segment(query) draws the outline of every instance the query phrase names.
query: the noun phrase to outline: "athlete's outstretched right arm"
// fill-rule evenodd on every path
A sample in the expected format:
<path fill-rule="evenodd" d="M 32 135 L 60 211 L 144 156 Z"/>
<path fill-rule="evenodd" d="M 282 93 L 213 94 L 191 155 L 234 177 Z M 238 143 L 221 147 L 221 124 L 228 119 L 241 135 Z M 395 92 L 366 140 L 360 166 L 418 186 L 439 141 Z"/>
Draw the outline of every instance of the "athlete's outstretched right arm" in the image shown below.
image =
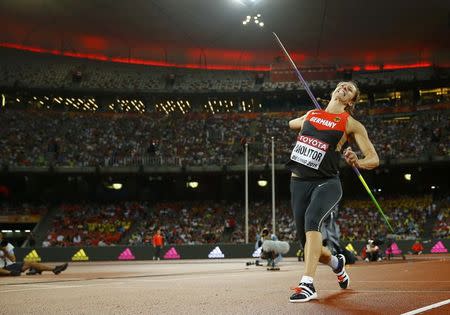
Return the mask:
<path fill-rule="evenodd" d="M 289 125 L 290 129 L 298 130 L 300 131 L 302 129 L 303 125 L 303 123 L 307 114 L 304 115 L 300 117 L 289 121 Z"/>

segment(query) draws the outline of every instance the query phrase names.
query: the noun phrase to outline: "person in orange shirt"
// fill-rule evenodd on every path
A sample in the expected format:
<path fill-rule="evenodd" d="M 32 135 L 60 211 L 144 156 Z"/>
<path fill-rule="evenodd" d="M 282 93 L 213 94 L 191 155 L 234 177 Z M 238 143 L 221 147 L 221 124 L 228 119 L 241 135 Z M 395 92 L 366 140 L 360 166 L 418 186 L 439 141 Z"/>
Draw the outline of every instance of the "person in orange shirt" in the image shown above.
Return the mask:
<path fill-rule="evenodd" d="M 413 252 L 413 254 L 419 255 L 423 253 L 422 252 L 424 248 L 422 244 L 421 244 L 419 240 L 415 240 L 417 241 L 413 244 L 412 248 Z"/>
<path fill-rule="evenodd" d="M 155 250 L 155 253 L 153 257 L 153 260 L 160 260 L 160 255 L 162 247 L 164 244 L 164 239 L 161 233 L 161 231 L 159 228 L 156 233 L 153 237 L 152 239 L 152 243 Z"/>

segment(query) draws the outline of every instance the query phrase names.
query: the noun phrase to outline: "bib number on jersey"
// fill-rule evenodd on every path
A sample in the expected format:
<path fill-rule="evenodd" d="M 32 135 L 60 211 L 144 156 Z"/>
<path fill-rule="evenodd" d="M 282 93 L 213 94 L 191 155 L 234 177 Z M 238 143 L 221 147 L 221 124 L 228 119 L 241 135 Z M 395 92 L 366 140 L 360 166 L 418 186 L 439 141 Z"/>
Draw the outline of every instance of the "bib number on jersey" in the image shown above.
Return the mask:
<path fill-rule="evenodd" d="M 291 160 L 292 160 L 306 166 L 317 170 L 324 158 L 329 145 L 315 138 L 308 136 L 299 135 L 295 146 L 291 154 Z"/>

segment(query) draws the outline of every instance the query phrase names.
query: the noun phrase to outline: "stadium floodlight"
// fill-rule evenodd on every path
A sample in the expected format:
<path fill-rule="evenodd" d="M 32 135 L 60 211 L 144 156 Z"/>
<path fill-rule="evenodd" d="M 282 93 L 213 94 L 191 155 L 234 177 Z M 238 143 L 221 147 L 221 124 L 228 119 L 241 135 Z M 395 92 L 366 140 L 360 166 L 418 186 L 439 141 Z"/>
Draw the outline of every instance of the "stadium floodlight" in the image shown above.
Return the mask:
<path fill-rule="evenodd" d="M 123 189 L 122 188 L 122 183 L 114 183 L 111 185 L 112 189 L 117 190 Z"/>
<path fill-rule="evenodd" d="M 187 187 L 194 189 L 196 189 L 199 185 L 200 184 L 196 181 L 188 181 L 187 183 Z"/>
<path fill-rule="evenodd" d="M 257 181 L 257 182 L 260 187 L 264 187 L 267 186 L 268 182 L 269 181 L 261 179 Z"/>
<path fill-rule="evenodd" d="M 264 21 L 263 23 L 261 14 L 258 14 L 254 16 L 250 16 L 248 15 L 246 16 L 246 20 L 243 20 L 242 23 L 243 25 L 247 25 L 249 22 L 253 20 L 255 24 L 261 27 L 265 26 L 264 25 Z"/>
<path fill-rule="evenodd" d="M 257 4 L 257 3 L 261 1 L 259 0 L 234 0 L 234 2 L 244 6 L 253 6 Z"/>
<path fill-rule="evenodd" d="M 410 181 L 411 181 L 412 177 L 413 176 L 409 173 L 408 173 L 404 174 L 404 176 L 405 180 Z"/>

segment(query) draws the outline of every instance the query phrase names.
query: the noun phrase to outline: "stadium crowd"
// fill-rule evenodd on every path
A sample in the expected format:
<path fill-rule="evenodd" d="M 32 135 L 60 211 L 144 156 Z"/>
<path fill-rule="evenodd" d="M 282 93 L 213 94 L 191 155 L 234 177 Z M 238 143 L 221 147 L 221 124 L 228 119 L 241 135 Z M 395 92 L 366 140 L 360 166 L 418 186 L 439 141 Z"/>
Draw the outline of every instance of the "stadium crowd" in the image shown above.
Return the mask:
<path fill-rule="evenodd" d="M 15 109 L 9 105 L 0 107 L 0 166 L 58 166 L 81 167 L 146 165 L 165 166 L 231 166 L 244 164 L 244 145 L 249 143 L 249 165 L 266 165 L 270 164 L 271 138 L 275 138 L 275 162 L 282 165 L 288 159 L 296 137 L 296 133 L 288 129 L 287 122 L 301 114 L 296 112 L 274 113 L 267 112 L 221 115 L 217 115 L 194 111 L 185 115 L 175 114 L 164 116 L 160 113 L 151 112 L 144 115 L 45 110 Z M 214 71 L 152 67 L 118 64 L 42 55 L 0 49 L 0 86 L 10 89 L 31 89 L 79 91 L 128 92 L 198 92 L 288 91 L 304 89 L 296 81 L 276 82 L 271 80 L 268 73 L 258 73 L 239 71 Z M 227 242 L 244 243 L 243 205 L 220 202 L 191 203 L 167 202 L 150 206 L 145 203 L 131 202 L 111 205 L 90 204 L 61 205 L 42 246 L 62 246 L 85 245 L 103 246 L 123 243 L 134 244 L 149 244 L 156 229 L 161 227 L 167 244 L 197 244 Z M 450 126 L 448 109 L 439 111 L 432 110 L 394 115 L 368 115 L 374 107 L 393 107 L 396 99 L 386 99 L 384 104 L 372 100 L 370 106 L 357 108 L 356 116 L 366 127 L 381 160 L 412 159 L 423 162 L 438 157 L 449 158 Z M 434 237 L 448 237 L 450 233 L 449 210 L 445 207 L 436 214 L 430 199 L 398 198 L 394 200 L 386 200 L 384 206 L 398 236 L 407 239 L 415 239 L 422 236 L 425 223 L 434 215 L 438 217 L 432 232 Z M 358 240 L 381 237 L 388 233 L 377 211 L 368 202 L 354 201 L 343 202 L 339 210 L 338 223 L 343 239 Z M 439 79 L 436 69 L 430 67 L 425 69 L 404 69 L 393 71 L 355 72 L 352 77 L 363 86 L 393 86 L 400 82 L 414 83 Z M 281 202 L 277 207 L 277 236 L 284 240 L 296 240 L 291 208 L 288 202 Z M 260 202 L 251 204 L 250 221 L 250 240 L 272 221 L 270 205 Z M 4 214 L 45 214 L 46 207 L 17 206 L 3 205 L 0 210 Z M 326 94 L 335 86 L 337 74 L 330 80 L 309 80 L 311 87 Z M 447 95 L 431 100 L 435 104 L 449 101 Z"/>
<path fill-rule="evenodd" d="M 239 71 L 214 71 L 203 69 L 188 69 L 124 64 L 111 62 L 102 62 L 90 60 L 25 52 L 0 48 L 0 81 L 3 86 L 12 87 L 81 90 L 126 91 L 138 92 L 151 91 L 229 91 L 279 91 L 302 90 L 303 88 L 292 75 L 290 67 L 286 62 L 283 70 L 291 75 L 291 79 L 271 81 L 269 72 Z M 386 71 L 358 71 L 353 74 L 354 79 L 363 85 L 370 86 L 389 85 L 407 82 L 430 81 L 437 75 L 434 68 L 401 69 Z M 323 89 L 332 89 L 336 84 L 337 70 L 334 71 L 335 80 L 322 74 L 320 69 L 309 69 L 304 73 L 312 88 Z"/>
<path fill-rule="evenodd" d="M 359 201 L 357 200 L 351 200 L 343 203 L 339 210 L 337 222 L 340 227 L 342 238 L 351 241 L 355 240 L 382 239 L 391 233 L 388 229 L 381 215 L 370 200 Z M 432 218 L 435 213 L 436 205 L 431 201 L 431 196 L 420 198 L 401 198 L 380 200 L 393 228 L 395 233 L 399 239 L 416 239 L 423 236 L 424 226 L 427 220 Z"/>
<path fill-rule="evenodd" d="M 42 247 L 47 247 L 54 246 L 58 247 L 77 246 L 106 246 L 120 243 L 122 237 L 130 228 L 133 222 L 138 218 L 142 216 L 143 206 L 139 203 L 131 203 L 105 205 L 93 204 L 63 204 L 58 207 L 49 232 L 47 236 L 42 243 Z"/>
<path fill-rule="evenodd" d="M 435 223 L 433 227 L 433 237 L 436 238 L 449 238 L 450 236 L 450 207 L 448 206 L 447 206 L 442 208 L 442 210 L 438 213 L 436 222 Z"/>
<path fill-rule="evenodd" d="M 136 115 L 85 114 L 70 112 L 6 110 L 0 114 L 0 163 L 12 166 L 111 166 L 134 165 L 176 165 L 180 166 L 211 165 L 225 166 L 243 164 L 244 143 L 249 143 L 249 165 L 266 165 L 270 160 L 271 136 L 275 138 L 275 155 L 276 163 L 286 163 L 296 136 L 287 126 L 287 122 L 296 113 L 286 113 L 282 116 L 259 113 L 250 118 L 245 115 L 235 114 L 227 116 L 193 113 L 182 116 Z M 385 116 L 363 116 L 358 118 L 364 123 L 381 159 L 397 159 L 412 158 L 426 160 L 433 156 L 449 156 L 450 129 L 447 111 L 431 111 L 409 116 L 405 119 L 390 118 Z"/>
<path fill-rule="evenodd" d="M 92 204 L 59 205 L 49 231 L 43 242 L 42 246 L 105 246 L 121 244 L 138 245 L 151 245 L 152 237 L 157 230 L 161 229 L 165 243 L 174 245 L 189 244 L 245 243 L 244 209 L 241 204 L 215 201 L 187 202 L 162 202 L 151 206 L 145 202 L 130 202 L 106 205 Z M 402 197 L 380 201 L 395 231 L 396 238 L 411 240 L 423 238 L 426 221 L 437 218 L 433 232 L 433 236 L 442 238 L 449 237 L 448 208 L 437 209 L 430 195 L 420 198 Z M 343 202 L 338 211 L 337 222 L 343 240 L 354 241 L 373 239 L 384 239 L 390 233 L 378 212 L 368 200 L 348 200 Z M 249 241 L 256 241 L 256 235 L 265 227 L 271 228 L 272 216 L 271 203 L 254 202 L 249 205 Z M 289 241 L 296 241 L 294 221 L 288 200 L 277 203 L 276 212 L 276 233 L 279 239 Z"/>

